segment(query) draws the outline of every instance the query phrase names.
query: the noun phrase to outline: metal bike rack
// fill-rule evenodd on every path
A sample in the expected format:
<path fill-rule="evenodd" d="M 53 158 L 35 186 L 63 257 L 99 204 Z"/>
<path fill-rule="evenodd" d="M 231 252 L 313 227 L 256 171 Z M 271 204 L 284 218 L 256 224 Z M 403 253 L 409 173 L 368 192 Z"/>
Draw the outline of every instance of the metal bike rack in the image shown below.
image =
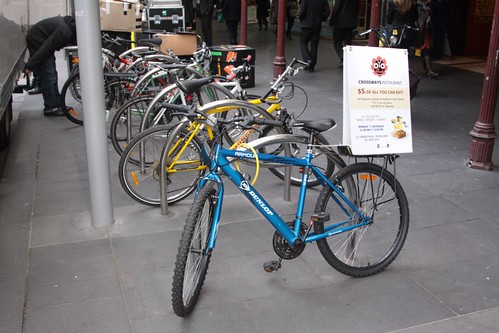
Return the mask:
<path fill-rule="evenodd" d="M 160 190 L 161 211 L 161 215 L 168 215 L 167 185 L 167 175 L 165 171 L 167 167 L 168 153 L 173 144 L 174 140 L 180 132 L 184 126 L 184 122 L 182 121 L 177 125 L 172 128 L 165 143 L 165 145 L 162 151 L 160 162 Z"/>

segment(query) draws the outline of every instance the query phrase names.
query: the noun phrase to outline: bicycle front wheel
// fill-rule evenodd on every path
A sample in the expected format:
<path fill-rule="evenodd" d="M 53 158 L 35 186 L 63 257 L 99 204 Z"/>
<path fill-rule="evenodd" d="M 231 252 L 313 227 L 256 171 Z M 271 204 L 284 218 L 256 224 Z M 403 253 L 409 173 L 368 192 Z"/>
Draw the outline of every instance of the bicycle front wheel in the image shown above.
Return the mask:
<path fill-rule="evenodd" d="M 372 218 L 372 222 L 362 227 L 355 228 L 317 241 L 318 248 L 325 259 L 332 267 L 344 274 L 355 277 L 363 277 L 377 274 L 387 267 L 397 256 L 401 250 L 407 235 L 409 223 L 409 211 L 407 198 L 401 186 L 392 173 L 378 165 L 369 163 L 359 163 L 348 166 L 334 176 L 333 182 L 343 193 L 364 215 Z M 349 208 L 348 215 L 340 208 L 334 199 L 334 193 L 330 187 L 326 185 L 321 192 L 317 201 L 315 212 L 326 212 L 330 214 L 330 221 L 314 223 L 314 232 L 318 234 L 323 233 L 331 224 L 346 220 L 348 222 L 342 227 L 351 226 L 361 222 L 361 218 Z"/>
<path fill-rule="evenodd" d="M 192 206 L 187 218 L 182 234 L 179 247 L 174 271 L 172 293 L 172 303 L 174 312 L 180 317 L 184 317 L 191 313 L 196 304 L 202 288 L 207 272 L 211 256 L 211 252 L 207 248 L 210 233 L 213 225 L 216 191 L 213 186 L 207 185 L 200 190 Z"/>

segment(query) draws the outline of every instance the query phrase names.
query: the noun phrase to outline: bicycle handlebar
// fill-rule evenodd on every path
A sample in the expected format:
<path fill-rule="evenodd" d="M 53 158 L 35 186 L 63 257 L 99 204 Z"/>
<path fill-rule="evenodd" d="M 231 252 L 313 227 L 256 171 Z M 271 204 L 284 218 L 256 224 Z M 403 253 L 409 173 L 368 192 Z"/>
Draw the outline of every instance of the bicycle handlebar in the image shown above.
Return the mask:
<path fill-rule="evenodd" d="M 276 81 L 275 81 L 267 92 L 261 99 L 264 100 L 266 99 L 276 91 L 277 91 L 281 84 L 283 80 L 289 76 L 291 76 L 295 75 L 300 68 L 296 68 L 294 67 L 297 63 L 305 67 L 302 68 L 306 68 L 310 66 L 310 63 L 305 61 L 294 58 L 293 59 L 282 74 L 279 75 Z"/>

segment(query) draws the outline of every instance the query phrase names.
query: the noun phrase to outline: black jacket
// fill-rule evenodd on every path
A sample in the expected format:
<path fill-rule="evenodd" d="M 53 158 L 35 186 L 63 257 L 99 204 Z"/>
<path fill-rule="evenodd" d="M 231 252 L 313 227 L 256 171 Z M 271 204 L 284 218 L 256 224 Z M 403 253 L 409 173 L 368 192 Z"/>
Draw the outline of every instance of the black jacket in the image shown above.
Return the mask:
<path fill-rule="evenodd" d="M 400 9 L 396 6 L 393 0 L 388 0 L 387 17 L 387 24 L 397 27 L 407 25 L 415 27 L 415 22 L 418 18 L 418 13 L 416 4 L 412 5 L 410 10 L 404 13 L 401 13 Z"/>
<path fill-rule="evenodd" d="M 327 0 L 302 0 L 300 6 L 300 10 L 298 16 L 300 20 L 302 28 L 311 28 L 320 29 L 323 21 L 327 20 L 330 14 L 330 10 L 329 5 Z"/>
<path fill-rule="evenodd" d="M 224 2 L 222 12 L 223 10 L 224 17 L 226 21 L 231 21 L 238 22 L 240 21 L 241 5 L 241 0 L 225 0 Z"/>
<path fill-rule="evenodd" d="M 45 19 L 37 23 L 28 30 L 26 38 L 27 45 L 30 50 L 36 50 L 35 54 L 31 54 L 26 66 L 27 69 L 32 70 L 38 65 L 43 62 L 56 51 L 66 46 L 71 43 L 76 41 L 76 27 L 74 17 L 70 16 L 58 16 Z"/>
<path fill-rule="evenodd" d="M 357 27 L 357 18 L 359 10 L 359 5 L 358 0 L 336 0 L 332 9 L 331 18 L 330 16 L 329 24 L 331 27 L 344 28 L 353 28 Z"/>
<path fill-rule="evenodd" d="M 198 13 L 199 17 L 205 16 L 206 15 L 211 16 L 213 13 L 214 8 L 215 4 L 214 0 L 201 0 L 199 4 L 198 5 Z"/>

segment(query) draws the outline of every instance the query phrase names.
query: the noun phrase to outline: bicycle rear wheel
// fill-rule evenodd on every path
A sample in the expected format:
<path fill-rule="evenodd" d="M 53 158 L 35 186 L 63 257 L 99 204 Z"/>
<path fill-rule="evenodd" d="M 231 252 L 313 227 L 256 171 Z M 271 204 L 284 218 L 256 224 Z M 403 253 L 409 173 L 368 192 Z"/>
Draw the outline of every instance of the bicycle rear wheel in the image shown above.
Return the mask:
<path fill-rule="evenodd" d="M 343 274 L 355 277 L 363 277 L 377 274 L 387 267 L 397 256 L 401 250 L 407 235 L 409 224 L 409 209 L 406 196 L 401 186 L 392 173 L 378 165 L 369 163 L 359 163 L 348 166 L 334 176 L 333 182 L 354 205 L 364 214 L 372 218 L 372 222 L 364 226 L 319 240 L 317 244 L 322 255 L 331 266 Z M 353 226 L 360 221 L 360 217 L 351 210 L 346 214 L 333 199 L 334 194 L 330 187 L 326 185 L 321 192 L 316 204 L 315 213 L 326 212 L 330 214 L 330 222 L 314 223 L 314 232 L 318 234 L 323 232 L 332 224 L 347 220 L 347 226 Z"/>
<path fill-rule="evenodd" d="M 160 180 L 161 166 L 161 156 L 170 133 L 172 126 L 156 126 L 137 135 L 124 150 L 119 163 L 119 171 L 120 183 L 127 194 L 136 201 L 146 205 L 161 206 Z M 170 205 L 187 197 L 195 190 L 198 180 L 204 173 L 206 168 L 202 159 L 201 148 L 202 144 L 196 136 L 186 147 L 185 142 L 190 134 L 186 132 L 180 132 L 175 141 L 176 145 L 171 149 L 168 157 L 169 161 L 176 159 L 177 163 L 173 171 L 167 173 L 167 200 Z M 185 150 L 179 150 L 185 146 Z"/>
<path fill-rule="evenodd" d="M 128 101 L 119 108 L 114 115 L 111 122 L 109 132 L 112 143 L 114 148 L 119 155 L 121 155 L 126 147 L 135 135 L 140 132 L 140 125 L 142 121 L 144 113 L 148 105 L 152 100 L 154 96 L 138 96 Z"/>
<path fill-rule="evenodd" d="M 210 233 L 213 226 L 214 211 L 217 192 L 212 186 L 207 185 L 200 190 L 192 205 L 183 230 L 177 254 L 173 278 L 172 293 L 172 304 L 174 312 L 180 317 L 184 317 L 191 313 L 196 304 L 203 286 L 211 257 L 211 252 L 207 248 Z"/>

